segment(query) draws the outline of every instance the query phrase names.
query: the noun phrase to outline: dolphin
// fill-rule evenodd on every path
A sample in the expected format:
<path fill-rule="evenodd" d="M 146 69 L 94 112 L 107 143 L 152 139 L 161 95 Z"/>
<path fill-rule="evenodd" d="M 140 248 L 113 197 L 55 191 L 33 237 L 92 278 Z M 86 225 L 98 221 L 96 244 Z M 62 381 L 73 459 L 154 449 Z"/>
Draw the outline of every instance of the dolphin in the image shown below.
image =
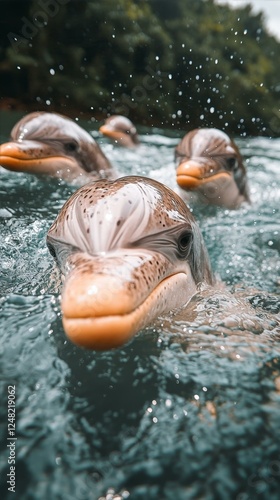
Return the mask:
<path fill-rule="evenodd" d="M 109 161 L 91 135 L 69 118 L 55 113 L 39 112 L 33 112 L 22 118 L 13 128 L 11 132 L 11 141 L 0 145 L 0 165 L 9 170 L 34 174 L 44 174 L 70 181 L 79 178 L 86 181 L 96 178 L 112 178 L 117 177 Z"/>
<path fill-rule="evenodd" d="M 241 155 L 237 146 L 223 131 L 213 128 L 203 128 L 193 130 L 184 136 L 175 149 L 176 173 L 177 184 L 183 191 L 188 193 L 190 200 L 194 199 L 200 202 L 233 209 L 239 208 L 242 203 L 250 201 L 248 187 L 246 172 Z"/>
<path fill-rule="evenodd" d="M 88 184 L 77 190 L 65 204 L 47 233 L 47 245 L 62 272 L 64 279 L 61 304 L 64 330 L 71 341 L 82 347 L 97 350 L 114 348 L 122 345 L 141 329 L 150 324 L 158 317 L 186 305 L 196 292 L 199 283 L 214 283 L 206 249 L 197 223 L 183 200 L 169 188 L 154 180 L 136 176 L 127 176 L 114 181 L 100 180 Z"/>
<path fill-rule="evenodd" d="M 106 119 L 104 124 L 99 128 L 99 132 L 110 139 L 116 144 L 120 146 L 132 148 L 139 144 L 139 140 L 136 128 L 131 121 L 127 118 L 121 115 L 113 115 Z"/>

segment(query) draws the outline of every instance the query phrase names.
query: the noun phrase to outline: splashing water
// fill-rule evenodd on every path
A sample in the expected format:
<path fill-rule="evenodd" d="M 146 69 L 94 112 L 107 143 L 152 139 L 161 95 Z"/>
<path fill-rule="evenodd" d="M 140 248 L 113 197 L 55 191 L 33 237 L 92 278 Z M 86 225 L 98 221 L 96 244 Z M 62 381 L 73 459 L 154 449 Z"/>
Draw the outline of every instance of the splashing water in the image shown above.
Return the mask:
<path fill-rule="evenodd" d="M 247 163 L 252 202 L 237 211 L 205 207 L 193 207 L 202 230 L 214 270 L 226 285 L 215 290 L 201 289 L 190 303 L 187 315 L 165 318 L 138 335 L 122 349 L 103 353 L 86 352 L 66 342 L 61 323 L 59 298 L 60 279 L 45 245 L 46 233 L 63 203 L 76 188 L 53 180 L 44 180 L 28 175 L 0 171 L 1 296 L 0 300 L 1 412 L 1 498 L 10 498 L 6 482 L 9 469 L 7 406 L 9 385 L 14 385 L 16 393 L 16 498 L 84 500 L 113 499 L 225 499 L 279 498 L 280 462 L 279 412 L 280 408 L 279 251 L 279 171 L 280 139 L 257 138 L 236 140 Z M 141 135 L 142 144 L 136 151 L 114 148 L 105 138 L 99 141 L 110 160 L 124 174 L 149 175 L 175 188 L 173 155 L 178 139 L 159 129 Z"/>

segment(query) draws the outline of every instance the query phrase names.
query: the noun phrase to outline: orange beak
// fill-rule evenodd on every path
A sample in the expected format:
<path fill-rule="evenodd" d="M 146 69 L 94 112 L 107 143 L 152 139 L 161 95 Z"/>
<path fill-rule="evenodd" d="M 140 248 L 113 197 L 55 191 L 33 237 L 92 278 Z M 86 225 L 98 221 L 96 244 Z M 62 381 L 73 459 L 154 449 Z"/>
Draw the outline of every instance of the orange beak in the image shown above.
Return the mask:
<path fill-rule="evenodd" d="M 61 308 L 63 315 L 63 327 L 68 338 L 74 343 L 84 348 L 96 350 L 104 350 L 118 347 L 124 344 L 130 339 L 142 328 L 148 325 L 152 320 L 165 312 L 183 306 L 193 295 L 197 289 L 188 266 L 182 271 L 173 272 L 159 280 L 156 274 L 151 278 L 152 283 L 148 286 L 144 281 L 140 284 L 139 280 L 135 280 L 129 268 L 129 254 L 127 250 L 120 261 L 112 261 L 118 270 L 117 275 L 110 271 L 110 267 L 106 266 L 106 257 L 103 263 L 104 270 L 99 271 L 79 265 L 71 270 L 65 281 L 62 295 Z M 150 272 L 151 263 L 161 259 L 163 264 L 169 265 L 169 261 L 157 253 L 143 253 L 138 254 L 148 260 L 140 267 L 143 272 Z M 94 265 L 94 259 L 89 257 L 89 266 Z M 74 257 L 78 258 L 79 254 Z"/>
<path fill-rule="evenodd" d="M 49 146 L 38 141 L 26 140 L 22 142 L 9 142 L 5 143 L 0 146 L 0 165 L 9 170 L 17 172 L 24 172 L 34 174 L 42 174 L 55 175 L 60 168 L 71 168 L 75 161 L 69 157 L 63 156 L 58 154 L 54 154 Z"/>
<path fill-rule="evenodd" d="M 101 133 L 105 136 L 113 140 L 122 140 L 124 135 L 122 132 L 119 132 L 112 128 L 105 125 L 104 125 L 99 128 L 99 132 Z"/>
<path fill-rule="evenodd" d="M 231 175 L 224 171 L 216 172 L 216 165 L 213 160 L 209 159 L 206 163 L 195 160 L 189 160 L 180 164 L 176 171 L 176 176 L 177 184 L 182 188 L 186 190 L 195 190 L 204 185 L 208 183 L 216 180 L 222 177 L 228 177 Z"/>

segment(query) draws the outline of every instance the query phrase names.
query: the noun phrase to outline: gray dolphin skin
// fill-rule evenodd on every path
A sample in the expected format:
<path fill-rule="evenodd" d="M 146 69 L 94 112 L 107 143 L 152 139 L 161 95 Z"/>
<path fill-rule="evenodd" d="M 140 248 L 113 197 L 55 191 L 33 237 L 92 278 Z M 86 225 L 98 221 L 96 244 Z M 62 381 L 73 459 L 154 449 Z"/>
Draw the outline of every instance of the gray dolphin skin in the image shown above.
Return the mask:
<path fill-rule="evenodd" d="M 113 178 L 117 176 L 108 160 L 92 136 L 71 119 L 55 113 L 35 112 L 24 116 L 13 128 L 11 132 L 11 141 L 0 145 L 0 165 L 9 170 L 39 175 L 43 174 L 71 181 L 80 177 L 87 180 L 96 178 Z"/>
<path fill-rule="evenodd" d="M 213 279 L 207 253 L 199 228 L 187 206 L 177 194 L 157 181 L 137 176 L 127 176 L 115 181 L 101 180 L 89 183 L 76 191 L 65 204 L 47 234 L 47 245 L 65 277 L 61 304 L 64 330 L 72 341 L 82 347 L 97 350 L 114 348 L 122 345 L 142 328 L 150 324 L 158 317 L 186 305 L 197 290 L 197 284 L 204 282 L 212 285 Z"/>
<path fill-rule="evenodd" d="M 139 140 L 136 128 L 133 124 L 128 118 L 121 115 L 113 115 L 106 119 L 104 125 L 102 125 L 98 131 L 107 137 L 117 145 L 124 147 L 133 148 L 139 144 Z"/>
<path fill-rule="evenodd" d="M 242 158 L 238 148 L 234 142 L 223 132 L 214 128 L 203 128 L 193 130 L 185 135 L 175 149 L 176 173 L 177 184 L 183 191 L 188 193 L 188 199 L 212 205 L 233 209 L 239 208 L 243 202 L 249 202 L 249 196 L 246 173 Z"/>

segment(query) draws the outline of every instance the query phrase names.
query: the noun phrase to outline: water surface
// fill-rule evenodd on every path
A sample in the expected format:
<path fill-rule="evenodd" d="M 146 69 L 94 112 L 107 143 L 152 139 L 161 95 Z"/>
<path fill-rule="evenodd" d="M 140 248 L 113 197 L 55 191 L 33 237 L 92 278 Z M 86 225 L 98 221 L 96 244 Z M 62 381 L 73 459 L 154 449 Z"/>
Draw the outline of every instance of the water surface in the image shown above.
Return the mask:
<path fill-rule="evenodd" d="M 102 353 L 85 352 L 66 341 L 61 322 L 59 298 L 60 278 L 45 244 L 46 232 L 64 202 L 76 188 L 63 182 L 0 170 L 0 236 L 1 258 L 0 319 L 1 393 L 1 498 L 72 500 L 124 499 L 141 500 L 237 499 L 279 499 L 280 483 L 280 444 L 279 421 L 280 409 L 279 250 L 279 180 L 280 139 L 258 138 L 236 138 L 247 165 L 252 204 L 243 206 L 239 211 L 193 206 L 203 233 L 213 268 L 226 286 L 210 291 L 203 288 L 188 306 L 188 313 L 175 318 L 171 315 L 137 335 L 128 345 L 115 351 Z M 135 151 L 119 149 L 98 136 L 96 125 L 88 123 L 87 127 L 97 139 L 112 162 L 124 174 L 149 175 L 175 188 L 173 156 L 180 132 L 142 129 L 142 145 Z M 16 385 L 16 495 L 7 494 L 7 385 Z M 6 140 L 16 115 L 7 115 L 2 119 L 1 141 Z"/>

